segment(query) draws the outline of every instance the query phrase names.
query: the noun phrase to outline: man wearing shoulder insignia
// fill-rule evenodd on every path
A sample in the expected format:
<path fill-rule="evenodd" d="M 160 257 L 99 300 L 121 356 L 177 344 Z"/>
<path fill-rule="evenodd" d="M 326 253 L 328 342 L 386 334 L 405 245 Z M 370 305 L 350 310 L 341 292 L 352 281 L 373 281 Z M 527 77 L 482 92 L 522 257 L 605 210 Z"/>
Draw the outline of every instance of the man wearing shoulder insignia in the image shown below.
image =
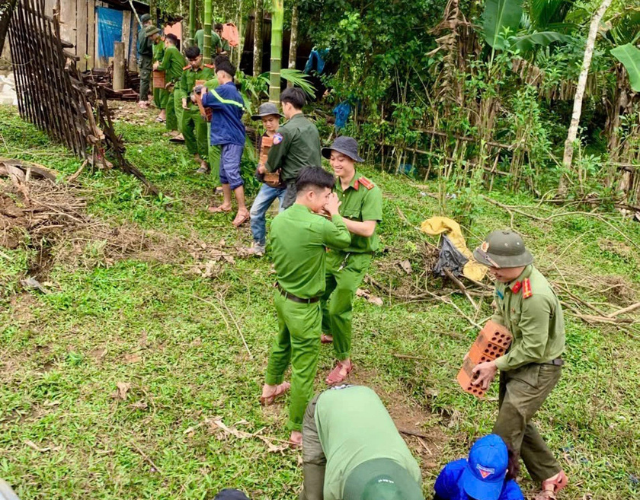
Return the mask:
<path fill-rule="evenodd" d="M 286 88 L 282 93 L 280 99 L 282 111 L 287 121 L 284 125 L 280 126 L 273 138 L 273 144 L 269 151 L 266 166 L 259 166 L 258 173 L 263 175 L 267 172 L 280 172 L 281 180 L 287 187 L 282 203 L 281 208 L 286 209 L 296 201 L 295 182 L 298 174 L 303 167 L 310 166 L 320 166 L 322 161 L 320 152 L 321 146 L 318 130 L 314 124 L 305 117 L 302 110 L 306 100 L 304 92 L 299 88 Z"/>
<path fill-rule="evenodd" d="M 365 177 L 357 175 L 355 164 L 363 161 L 358 154 L 358 145 L 355 139 L 345 136 L 336 138 L 330 148 L 323 148 L 322 155 L 330 160 L 330 164 L 336 175 L 336 192 L 341 203 L 340 212 L 351 234 L 351 244 L 345 249 L 337 251 L 332 250 L 327 254 L 326 289 L 322 298 L 323 314 L 322 343 L 333 342 L 337 363 L 325 381 L 331 385 L 343 382 L 352 370 L 351 356 L 352 310 L 355 294 L 370 266 L 372 255 L 379 247 L 379 239 L 376 233 L 376 226 L 382 219 L 382 191 Z"/>
<path fill-rule="evenodd" d="M 511 346 L 507 353 L 493 361 L 481 363 L 474 368 L 473 372 L 478 374 L 475 384 L 487 388 L 495 376 L 496 370 L 500 369 L 499 412 L 493 431 L 500 436 L 520 454 L 533 480 L 541 483 L 542 489 L 535 498 L 539 500 L 556 499 L 556 493 L 567 485 L 567 477 L 533 424 L 531 420 L 560 379 L 563 362 L 561 358 L 565 344 L 565 332 L 562 308 L 558 299 L 546 278 L 533 265 L 533 258 L 519 235 L 511 231 L 493 231 L 473 253 L 476 260 L 489 268 L 496 281 L 495 295 L 496 311 L 492 319 L 510 330 L 513 337 Z"/>

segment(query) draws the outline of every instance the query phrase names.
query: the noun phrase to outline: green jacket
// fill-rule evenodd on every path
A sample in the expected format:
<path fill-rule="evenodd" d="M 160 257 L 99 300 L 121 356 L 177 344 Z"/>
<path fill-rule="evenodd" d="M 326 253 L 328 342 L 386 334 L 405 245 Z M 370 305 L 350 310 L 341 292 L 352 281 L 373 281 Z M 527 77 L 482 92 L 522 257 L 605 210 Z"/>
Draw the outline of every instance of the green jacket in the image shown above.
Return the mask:
<path fill-rule="evenodd" d="M 406 470 L 419 486 L 422 481 L 420 468 L 397 429 L 392 419 L 378 396 L 372 389 L 362 386 L 349 386 L 344 388 L 331 389 L 322 393 L 317 400 L 315 412 L 315 421 L 319 438 L 326 460 L 326 466 L 323 495 L 325 500 L 343 500 L 344 486 L 351 473 L 360 465 L 368 461 L 382 458 L 391 459 Z"/>
<path fill-rule="evenodd" d="M 282 168 L 282 177 L 285 182 L 295 180 L 300 169 L 306 166 L 322 166 L 321 149 L 319 134 L 315 125 L 301 113 L 295 115 L 288 121 L 280 127 L 274 137 L 273 145 L 269 151 L 266 168 L 270 173 Z"/>
<path fill-rule="evenodd" d="M 275 217 L 271 225 L 270 234 L 273 260 L 277 275 L 277 281 L 284 290 L 300 298 L 315 298 L 325 291 L 325 271 L 326 247 L 339 249 L 347 247 L 351 241 L 350 234 L 340 215 L 333 216 L 331 221 L 314 213 L 306 206 L 296 203 Z"/>
<path fill-rule="evenodd" d="M 175 46 L 170 46 L 164 50 L 164 56 L 157 69 L 161 71 L 165 71 L 165 78 L 166 82 L 175 82 L 181 79 L 183 68 L 186 64 L 185 58 Z"/>
<path fill-rule="evenodd" d="M 359 176 L 357 171 L 349 186 L 343 191 L 341 182 L 339 178 L 336 179 L 336 192 L 341 202 L 340 213 L 344 218 L 359 222 L 368 221 L 375 221 L 380 222 L 382 219 L 382 193 L 380 189 L 365 177 Z M 342 251 L 348 253 L 371 253 L 377 250 L 379 246 L 379 236 L 375 233 L 370 237 L 366 237 L 352 234 L 351 240 L 351 245 Z"/>
<path fill-rule="evenodd" d="M 217 49 L 219 48 L 221 52 L 230 52 L 231 48 L 227 41 L 221 38 L 216 32 L 212 30 L 211 35 L 211 53 L 214 58 L 217 53 Z M 202 54 L 204 49 L 204 31 L 205 30 L 201 29 L 196 31 L 194 38 Z"/>
<path fill-rule="evenodd" d="M 153 50 L 152 43 L 151 39 L 146 36 L 145 28 L 140 28 L 138 32 L 137 39 L 137 48 L 138 58 L 146 58 L 151 59 L 153 56 Z"/>
<path fill-rule="evenodd" d="M 184 68 L 180 81 L 179 89 L 186 95 L 190 110 L 198 110 L 197 104 L 191 103 L 190 95 L 195 86 L 195 82 L 199 80 L 204 80 L 205 82 L 213 78 L 213 71 L 207 67 L 203 66 L 195 70 L 189 66 Z"/>
<path fill-rule="evenodd" d="M 160 61 L 162 60 L 164 56 L 165 50 L 164 42 L 160 41 L 157 42 L 159 43 L 153 43 L 152 51 L 153 53 L 153 61 Z"/>
<path fill-rule="evenodd" d="M 565 330 L 563 312 L 558 299 L 546 278 L 532 265 L 528 265 L 518 278 L 509 284 L 496 283 L 495 296 L 497 310 L 492 319 L 510 330 L 514 338 L 507 354 L 496 359 L 496 366 L 502 371 L 513 370 L 530 363 L 544 363 L 562 356 L 565 344 Z"/>

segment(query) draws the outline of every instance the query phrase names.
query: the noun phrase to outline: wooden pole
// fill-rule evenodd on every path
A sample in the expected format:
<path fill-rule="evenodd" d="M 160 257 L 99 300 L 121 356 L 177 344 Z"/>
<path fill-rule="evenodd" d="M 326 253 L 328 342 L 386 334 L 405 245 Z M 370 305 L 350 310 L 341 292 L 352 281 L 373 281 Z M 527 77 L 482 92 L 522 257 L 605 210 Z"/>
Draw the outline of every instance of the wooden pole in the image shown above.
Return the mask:
<path fill-rule="evenodd" d="M 125 44 L 122 42 L 114 42 L 114 59 L 113 82 L 113 90 L 116 91 L 121 90 L 125 88 L 125 66 L 126 62 L 125 53 Z"/>
<path fill-rule="evenodd" d="M 298 29 L 299 19 L 298 2 L 294 0 L 295 2 L 292 9 L 290 45 L 289 52 L 288 69 L 296 69 L 297 50 L 298 42 Z M 293 82 L 288 80 L 287 85 L 288 89 L 289 88 L 293 87 Z"/>
<path fill-rule="evenodd" d="M 264 0 L 256 0 L 256 6 L 254 24 L 254 45 L 253 68 L 253 76 L 255 77 L 259 76 L 262 72 L 263 46 L 263 30 L 264 8 Z"/>

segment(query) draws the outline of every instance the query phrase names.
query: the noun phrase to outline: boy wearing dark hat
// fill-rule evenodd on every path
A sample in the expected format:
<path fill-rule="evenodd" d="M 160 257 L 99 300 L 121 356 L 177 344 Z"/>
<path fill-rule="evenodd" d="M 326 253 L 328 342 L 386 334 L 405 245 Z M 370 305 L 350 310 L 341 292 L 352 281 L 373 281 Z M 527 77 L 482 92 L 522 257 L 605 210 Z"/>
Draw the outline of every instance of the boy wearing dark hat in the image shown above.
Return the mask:
<path fill-rule="evenodd" d="M 506 354 L 493 361 L 481 363 L 472 370 L 478 376 L 473 383 L 486 389 L 500 369 L 499 412 L 493 431 L 504 439 L 522 458 L 533 480 L 543 485 L 535 500 L 551 500 L 556 498 L 556 493 L 567 486 L 568 478 L 540 435 L 532 421 L 533 417 L 560 380 L 563 362 L 561 358 L 565 344 L 565 333 L 562 307 L 549 282 L 533 265 L 533 257 L 527 249 L 521 236 L 510 230 L 498 230 L 489 234 L 481 245 L 472 253 L 476 260 L 488 267 L 496 281 L 494 298 L 497 308 L 492 320 L 508 328 L 513 336 L 512 344 Z"/>
<path fill-rule="evenodd" d="M 206 81 L 212 78 L 213 74 L 209 65 L 203 65 L 200 50 L 195 46 L 186 48 L 185 55 L 189 65 L 184 67 L 180 82 L 181 97 L 183 113 L 181 131 L 184 137 L 187 148 L 190 154 L 194 155 L 195 160 L 200 163 L 200 169 L 209 169 L 206 158 L 208 154 L 207 124 L 193 98 L 189 104 L 188 98 L 192 93 L 198 81 Z"/>
<path fill-rule="evenodd" d="M 329 252 L 327 256 L 326 289 L 322 298 L 323 314 L 323 343 L 333 342 L 337 364 L 326 380 L 329 385 L 338 384 L 345 380 L 353 367 L 350 359 L 352 330 L 352 309 L 356 291 L 362 282 L 370 266 L 372 255 L 379 247 L 379 239 L 376 233 L 377 224 L 382 220 L 382 194 L 380 189 L 365 177 L 359 175 L 356 170 L 356 163 L 364 162 L 358 154 L 358 145 L 355 139 L 344 136 L 336 138 L 330 148 L 323 148 L 322 155 L 330 160 L 330 164 L 336 176 L 336 192 L 341 202 L 340 211 L 351 234 L 352 240 L 350 246 L 342 250 Z"/>
<path fill-rule="evenodd" d="M 147 29 L 154 28 L 149 14 L 145 14 L 139 19 L 142 24 L 138 32 L 137 41 L 137 59 L 139 70 L 140 82 L 139 107 L 144 108 L 148 108 L 148 95 L 150 90 L 153 52 L 153 43 L 147 34 Z"/>
<path fill-rule="evenodd" d="M 250 224 L 253 237 L 253 242 L 251 247 L 246 251 L 250 254 L 260 257 L 264 255 L 266 243 L 266 224 L 265 217 L 267 211 L 275 199 L 279 199 L 280 207 L 280 211 L 283 211 L 282 204 L 286 188 L 286 186 L 279 181 L 277 183 L 271 182 L 265 182 L 266 167 L 260 161 L 256 173 L 256 177 L 263 183 L 258 194 L 253 202 L 250 213 Z M 274 137 L 279 127 L 279 121 L 282 116 L 274 103 L 264 103 L 259 108 L 257 113 L 251 117 L 253 121 L 261 120 L 265 131 L 260 138 L 257 151 L 261 151 L 264 138 L 271 139 Z"/>
<path fill-rule="evenodd" d="M 224 197 L 223 204 L 217 207 L 210 207 L 209 212 L 214 213 L 230 212 L 232 208 L 232 190 L 238 206 L 238 211 L 233 221 L 233 226 L 238 227 L 248 220 L 250 215 L 245 203 L 244 188 L 240 169 L 246 134 L 242 118 L 244 111 L 244 100 L 234 84 L 235 68 L 226 57 L 218 57 L 215 61 L 215 68 L 218 86 L 208 91 L 205 86 L 202 90 L 202 105 L 212 109 L 210 144 L 221 148 L 219 174 Z"/>
<path fill-rule="evenodd" d="M 307 407 L 303 423 L 303 466 L 304 482 L 300 500 L 423 500 L 421 488 L 421 471 L 381 400 L 372 389 L 362 386 L 336 386 L 322 393 L 311 401 Z"/>

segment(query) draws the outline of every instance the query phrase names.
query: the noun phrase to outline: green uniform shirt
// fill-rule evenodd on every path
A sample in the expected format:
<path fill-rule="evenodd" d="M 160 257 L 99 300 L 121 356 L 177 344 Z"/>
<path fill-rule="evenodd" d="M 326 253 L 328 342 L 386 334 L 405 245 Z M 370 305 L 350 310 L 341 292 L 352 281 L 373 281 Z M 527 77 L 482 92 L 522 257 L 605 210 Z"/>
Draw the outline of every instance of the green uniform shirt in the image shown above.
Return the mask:
<path fill-rule="evenodd" d="M 339 249 L 347 247 L 351 240 L 350 234 L 340 215 L 333 216 L 331 221 L 319 215 L 315 214 L 306 206 L 296 203 L 275 217 L 271 225 L 270 236 L 274 263 L 277 275 L 277 281 L 284 290 L 300 298 L 313 298 L 322 294 L 325 288 L 325 269 L 326 247 Z"/>
<path fill-rule="evenodd" d="M 213 73 L 211 69 L 202 66 L 196 70 L 190 68 L 184 69 L 180 80 L 180 90 L 185 93 L 190 110 L 198 110 L 198 106 L 191 102 L 190 95 L 195 86 L 195 82 L 199 80 L 207 81 L 213 78 Z"/>
<path fill-rule="evenodd" d="M 284 183 L 296 179 L 301 168 L 308 166 L 322 166 L 320 137 L 316 126 L 301 113 L 295 115 L 288 121 L 280 127 L 274 137 L 273 145 L 269 151 L 266 168 L 270 173 L 282 168 L 282 176 Z"/>
<path fill-rule="evenodd" d="M 153 61 L 162 61 L 165 51 L 164 43 L 160 39 L 157 43 L 153 43 Z"/>
<path fill-rule="evenodd" d="M 214 56 L 218 53 L 217 49 L 219 48 L 221 52 L 230 52 L 231 48 L 227 40 L 222 39 L 215 31 L 211 31 L 211 45 L 212 55 Z M 204 49 L 204 31 L 205 30 L 201 29 L 196 31 L 194 38 L 202 54 Z"/>
<path fill-rule="evenodd" d="M 341 202 L 340 213 L 344 218 L 359 222 L 368 221 L 375 221 L 380 222 L 382 219 L 382 194 L 380 188 L 374 185 L 370 190 L 360 181 L 361 177 L 356 172 L 349 186 L 343 191 L 341 182 L 339 178 L 336 179 L 336 192 Z M 370 253 L 376 251 L 379 246 L 379 236 L 375 233 L 370 237 L 366 237 L 352 234 L 351 241 L 351 245 L 343 252 L 354 253 Z"/>
<path fill-rule="evenodd" d="M 140 28 L 138 32 L 137 39 L 137 52 L 139 58 L 153 58 L 153 53 L 152 40 L 146 36 L 146 28 Z"/>
<path fill-rule="evenodd" d="M 497 310 L 492 319 L 510 330 L 513 340 L 508 353 L 496 359 L 496 366 L 502 371 L 509 371 L 530 363 L 543 363 L 556 359 L 562 355 L 565 343 L 565 333 L 563 312 L 558 299 L 547 280 L 533 265 L 528 265 L 516 280 L 508 284 L 496 283 L 495 296 Z M 531 296 L 524 299 L 525 281 L 528 278 L 530 284 Z"/>
<path fill-rule="evenodd" d="M 319 439 L 327 461 L 324 484 L 324 500 L 342 500 L 345 482 L 356 467 L 367 461 L 382 458 L 391 459 L 406 470 L 419 486 L 422 480 L 420 468 L 397 430 L 393 421 L 380 399 L 372 389 L 362 386 L 354 386 L 341 389 L 328 390 L 321 394 L 316 404 L 315 419 Z"/>
<path fill-rule="evenodd" d="M 164 56 L 157 69 L 161 71 L 165 71 L 165 78 L 166 82 L 175 82 L 181 79 L 183 68 L 186 64 L 185 58 L 175 46 L 169 46 L 164 52 Z"/>

